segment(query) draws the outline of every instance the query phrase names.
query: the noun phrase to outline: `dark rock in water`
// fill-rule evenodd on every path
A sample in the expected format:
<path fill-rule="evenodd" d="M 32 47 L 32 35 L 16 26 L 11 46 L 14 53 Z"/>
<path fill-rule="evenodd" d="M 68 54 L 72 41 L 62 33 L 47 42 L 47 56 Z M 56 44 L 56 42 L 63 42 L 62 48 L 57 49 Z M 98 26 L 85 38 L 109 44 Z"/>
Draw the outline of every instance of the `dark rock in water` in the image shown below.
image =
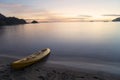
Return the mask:
<path fill-rule="evenodd" d="M 38 22 L 34 20 L 30 23 L 38 23 Z"/>
<path fill-rule="evenodd" d="M 120 21 L 120 17 L 117 18 L 112 20 L 113 22 L 117 22 Z"/>
<path fill-rule="evenodd" d="M 5 17 L 4 15 L 0 14 L 0 26 L 7 25 L 13 25 L 22 24 L 26 24 L 26 21 L 24 19 L 20 19 L 15 17 Z"/>

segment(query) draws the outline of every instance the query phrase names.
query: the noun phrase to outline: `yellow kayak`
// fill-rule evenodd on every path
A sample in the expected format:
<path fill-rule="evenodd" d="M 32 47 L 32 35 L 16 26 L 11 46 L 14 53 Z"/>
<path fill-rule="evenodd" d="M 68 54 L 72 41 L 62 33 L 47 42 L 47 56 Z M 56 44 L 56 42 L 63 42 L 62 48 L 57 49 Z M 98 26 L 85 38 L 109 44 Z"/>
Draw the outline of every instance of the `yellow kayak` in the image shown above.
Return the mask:
<path fill-rule="evenodd" d="M 33 54 L 29 56 L 16 61 L 15 61 L 11 64 L 12 68 L 17 69 L 21 69 L 30 65 L 38 61 L 39 61 L 45 57 L 49 54 L 50 54 L 50 50 L 51 49 L 48 48 L 44 49 L 38 52 L 34 53 Z"/>

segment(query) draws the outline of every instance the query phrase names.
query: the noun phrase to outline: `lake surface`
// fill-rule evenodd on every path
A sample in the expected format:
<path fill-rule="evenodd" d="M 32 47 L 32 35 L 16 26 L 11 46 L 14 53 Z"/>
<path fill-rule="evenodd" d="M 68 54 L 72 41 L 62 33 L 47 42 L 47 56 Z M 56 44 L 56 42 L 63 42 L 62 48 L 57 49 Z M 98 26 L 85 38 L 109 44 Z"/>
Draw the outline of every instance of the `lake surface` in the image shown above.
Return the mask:
<path fill-rule="evenodd" d="M 66 65 L 68 66 L 80 68 L 85 68 L 83 67 L 94 69 L 98 69 L 102 71 L 112 71 L 115 73 L 119 73 L 120 71 L 120 23 L 110 22 L 75 22 L 71 23 L 46 23 L 32 24 L 18 25 L 10 26 L 6 26 L 0 27 L 0 55 L 6 55 L 22 57 L 29 55 L 32 53 L 37 51 L 48 47 L 49 48 L 53 51 L 52 52 L 49 58 L 49 62 L 53 63 Z"/>

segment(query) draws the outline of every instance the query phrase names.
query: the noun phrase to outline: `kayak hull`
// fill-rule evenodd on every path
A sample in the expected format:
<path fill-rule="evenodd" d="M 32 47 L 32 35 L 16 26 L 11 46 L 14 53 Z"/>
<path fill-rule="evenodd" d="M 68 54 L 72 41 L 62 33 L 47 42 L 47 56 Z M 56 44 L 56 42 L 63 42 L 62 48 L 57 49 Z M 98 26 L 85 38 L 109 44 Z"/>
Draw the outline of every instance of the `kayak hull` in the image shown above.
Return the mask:
<path fill-rule="evenodd" d="M 33 54 L 29 56 L 18 60 L 13 62 L 11 65 L 13 69 L 21 69 L 31 65 L 41 60 L 46 57 L 50 54 L 50 50 L 51 49 L 47 48 L 43 50 L 42 50 L 39 52 Z"/>

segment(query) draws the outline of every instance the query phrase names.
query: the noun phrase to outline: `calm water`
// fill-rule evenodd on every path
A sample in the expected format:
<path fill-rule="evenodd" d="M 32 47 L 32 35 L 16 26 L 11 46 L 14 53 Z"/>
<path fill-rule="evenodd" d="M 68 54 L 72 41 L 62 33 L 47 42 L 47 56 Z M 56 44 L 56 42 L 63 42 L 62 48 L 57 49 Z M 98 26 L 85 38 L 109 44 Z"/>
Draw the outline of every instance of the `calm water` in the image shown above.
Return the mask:
<path fill-rule="evenodd" d="M 48 47 L 51 48 L 52 52 L 52 53 L 49 59 L 49 62 L 54 63 L 67 65 L 73 67 L 84 67 L 89 65 L 90 66 L 85 68 L 95 68 L 97 69 L 109 71 L 110 70 L 116 72 L 120 72 L 120 23 L 106 22 L 107 23 L 101 22 L 84 22 L 76 23 L 78 22 L 74 23 L 48 23 L 32 24 L 20 25 L 12 26 L 8 26 L 0 27 L 0 54 L 3 55 L 8 55 L 22 57 L 29 55 L 34 52 Z"/>

